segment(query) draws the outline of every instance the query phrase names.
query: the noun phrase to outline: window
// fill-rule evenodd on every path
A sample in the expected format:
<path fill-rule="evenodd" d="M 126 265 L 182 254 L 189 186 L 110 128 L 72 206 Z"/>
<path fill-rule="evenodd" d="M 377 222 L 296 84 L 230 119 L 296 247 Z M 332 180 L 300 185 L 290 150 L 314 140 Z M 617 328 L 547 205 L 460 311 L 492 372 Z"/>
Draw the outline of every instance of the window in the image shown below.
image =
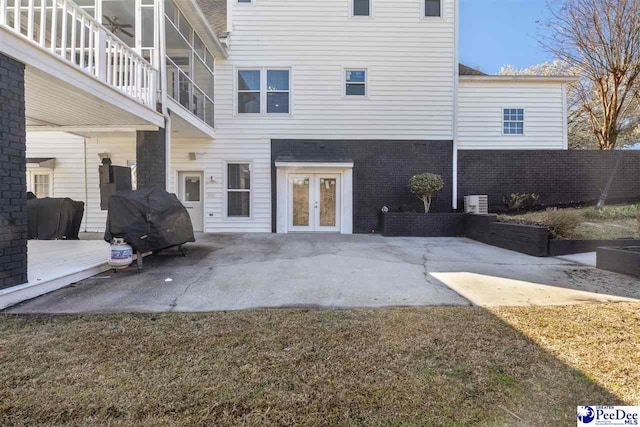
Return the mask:
<path fill-rule="evenodd" d="M 371 10 L 371 0 L 352 0 L 353 2 L 353 16 L 366 16 L 364 17 L 370 16 Z"/>
<path fill-rule="evenodd" d="M 37 198 L 44 198 L 52 196 L 52 187 L 51 172 L 35 171 L 29 171 L 28 174 L 27 186 L 27 190 L 33 192 Z"/>
<path fill-rule="evenodd" d="M 288 114 L 289 112 L 290 94 L 289 70 L 267 70 L 267 113 L 277 113 Z"/>
<path fill-rule="evenodd" d="M 227 217 L 232 218 L 249 218 L 251 215 L 251 169 L 251 163 L 227 163 L 227 184 L 226 188 L 227 194 Z"/>
<path fill-rule="evenodd" d="M 261 113 L 261 85 L 260 70 L 238 70 L 238 113 Z"/>
<path fill-rule="evenodd" d="M 167 77 L 167 87 L 169 96 L 175 100 L 209 126 L 214 127 L 214 59 L 202 40 L 179 10 L 171 0 L 165 0 L 165 18 Z"/>
<path fill-rule="evenodd" d="M 346 86 L 346 90 L 345 94 L 348 96 L 367 96 L 366 83 L 366 70 L 346 70 L 345 78 Z"/>
<path fill-rule="evenodd" d="M 524 135 L 524 109 L 504 109 L 503 114 L 503 131 L 504 135 Z"/>
<path fill-rule="evenodd" d="M 266 111 L 267 114 L 290 114 L 290 70 L 266 69 L 251 69 L 249 70 L 238 70 L 237 81 L 237 88 L 238 94 L 237 99 L 238 107 L 237 112 L 240 114 L 259 114 Z"/>
<path fill-rule="evenodd" d="M 237 0 L 239 4 L 240 3 L 252 3 L 253 0 Z"/>
<path fill-rule="evenodd" d="M 441 17 L 441 0 L 424 0 L 424 16 L 427 17 Z"/>

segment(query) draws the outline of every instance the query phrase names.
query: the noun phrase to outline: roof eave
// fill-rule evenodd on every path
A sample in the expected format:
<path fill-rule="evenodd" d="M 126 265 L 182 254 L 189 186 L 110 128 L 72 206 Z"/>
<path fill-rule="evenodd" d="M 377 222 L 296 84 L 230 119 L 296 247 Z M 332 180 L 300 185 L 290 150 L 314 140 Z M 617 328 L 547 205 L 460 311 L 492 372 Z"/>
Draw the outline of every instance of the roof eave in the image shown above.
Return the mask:
<path fill-rule="evenodd" d="M 473 75 L 460 75 L 460 81 L 470 81 L 493 82 L 518 82 L 541 83 L 571 83 L 579 80 L 579 77 L 573 76 L 522 76 L 492 75 L 481 76 Z"/>
<path fill-rule="evenodd" d="M 196 0 L 182 0 L 180 3 L 188 2 L 191 8 L 190 12 L 195 13 L 200 21 L 204 23 L 202 27 L 207 33 L 213 41 L 216 48 L 217 53 L 221 55 L 224 59 L 228 59 L 229 56 L 228 51 L 222 43 L 219 38 L 212 29 L 209 21 L 202 10 L 198 4 Z"/>

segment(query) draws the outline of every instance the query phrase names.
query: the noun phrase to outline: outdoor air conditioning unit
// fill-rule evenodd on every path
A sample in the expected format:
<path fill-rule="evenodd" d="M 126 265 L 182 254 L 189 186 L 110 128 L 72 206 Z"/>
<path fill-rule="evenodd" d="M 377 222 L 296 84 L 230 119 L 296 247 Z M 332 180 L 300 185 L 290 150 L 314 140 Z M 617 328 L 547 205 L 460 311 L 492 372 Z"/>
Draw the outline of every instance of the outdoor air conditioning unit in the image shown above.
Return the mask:
<path fill-rule="evenodd" d="M 464 199 L 465 209 L 465 213 L 470 213 L 482 215 L 488 215 L 488 195 L 472 195 L 470 196 L 465 196 Z"/>

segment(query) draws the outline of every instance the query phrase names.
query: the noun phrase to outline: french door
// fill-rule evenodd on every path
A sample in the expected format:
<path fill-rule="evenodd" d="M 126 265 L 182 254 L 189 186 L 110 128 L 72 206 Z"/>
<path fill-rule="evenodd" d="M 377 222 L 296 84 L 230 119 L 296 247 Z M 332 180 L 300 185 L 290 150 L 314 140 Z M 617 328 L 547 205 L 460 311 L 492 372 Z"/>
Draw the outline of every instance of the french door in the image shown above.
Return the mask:
<path fill-rule="evenodd" d="M 340 232 L 341 192 L 340 175 L 332 174 L 291 174 L 288 179 L 289 183 L 289 220 L 288 229 L 293 232 Z"/>

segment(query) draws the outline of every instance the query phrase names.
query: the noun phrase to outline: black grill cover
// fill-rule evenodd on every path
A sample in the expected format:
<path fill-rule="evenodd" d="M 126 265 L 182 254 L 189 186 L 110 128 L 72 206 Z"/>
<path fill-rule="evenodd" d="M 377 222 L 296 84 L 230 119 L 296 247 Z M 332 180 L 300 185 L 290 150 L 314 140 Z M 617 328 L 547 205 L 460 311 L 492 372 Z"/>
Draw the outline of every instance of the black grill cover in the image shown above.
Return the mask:
<path fill-rule="evenodd" d="M 28 199 L 27 204 L 28 228 L 28 239 L 49 240 L 78 240 L 80 228 L 84 211 L 84 203 L 75 201 L 68 198 L 44 198 L 40 199 Z"/>
<path fill-rule="evenodd" d="M 114 237 L 122 238 L 138 252 L 143 253 L 165 249 L 189 242 L 195 242 L 192 224 L 188 212 L 175 195 L 160 189 L 153 188 L 134 191 L 124 191 L 113 194 L 110 199 L 104 241 L 111 242 Z"/>

